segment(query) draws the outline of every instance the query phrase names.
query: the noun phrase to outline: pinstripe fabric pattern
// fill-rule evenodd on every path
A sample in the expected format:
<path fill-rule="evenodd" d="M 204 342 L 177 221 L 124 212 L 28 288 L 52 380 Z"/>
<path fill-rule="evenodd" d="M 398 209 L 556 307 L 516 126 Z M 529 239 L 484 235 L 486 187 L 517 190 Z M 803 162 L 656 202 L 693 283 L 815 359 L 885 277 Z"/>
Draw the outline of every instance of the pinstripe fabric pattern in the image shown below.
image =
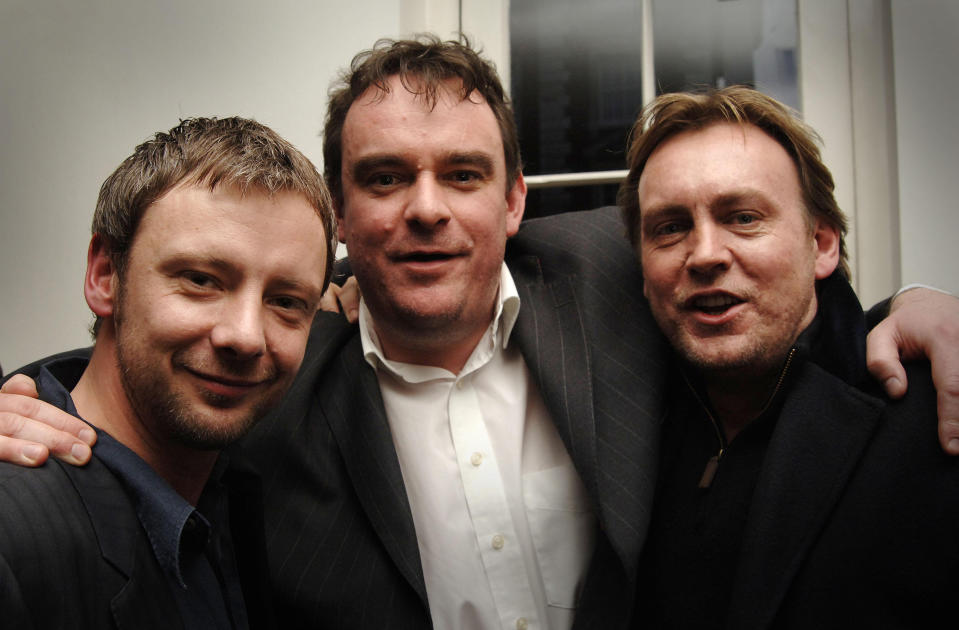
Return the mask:
<path fill-rule="evenodd" d="M 361 628 L 412 629 L 429 627 L 430 623 L 412 519 L 375 375 L 362 358 L 356 326 L 347 326 L 340 316 L 322 313 L 317 318 L 304 364 L 285 402 L 244 440 L 243 456 L 257 467 L 263 478 L 268 547 L 275 598 L 275 609 L 282 628 Z"/>
<path fill-rule="evenodd" d="M 81 470 L 52 460 L 37 470 L 0 463 L 0 583 L 0 608 L 4 628 L 137 629 L 182 628 L 177 609 L 135 513 L 119 483 L 97 459 Z"/>
<path fill-rule="evenodd" d="M 641 273 L 625 238 L 616 207 L 528 221 L 509 246 L 508 257 L 524 257 L 527 266 L 537 259 L 542 277 L 529 282 L 530 273 L 516 274 L 523 304 L 517 338 L 576 466 L 596 506 L 602 532 L 578 608 L 574 628 L 623 628 L 631 608 L 638 559 L 648 526 L 655 485 L 659 431 L 664 415 L 665 343 L 643 299 Z M 526 291 L 532 297 L 537 292 L 548 292 L 553 308 L 526 309 Z M 526 331 L 532 317 L 534 331 Z M 563 412 L 581 409 L 581 415 Z M 588 354 L 584 361 L 580 347 Z"/>
<path fill-rule="evenodd" d="M 514 336 L 594 503 L 602 529 L 577 614 L 575 628 L 625 627 L 632 603 L 637 560 L 647 526 L 653 490 L 656 446 L 662 414 L 663 344 L 642 298 L 640 275 L 614 208 L 528 221 L 507 246 L 507 260 L 523 301 Z M 375 375 L 362 358 L 357 330 L 334 315 L 319 314 L 300 374 L 284 404 L 245 440 L 242 453 L 262 473 L 267 507 L 267 536 L 278 617 L 288 628 L 429 628 L 430 621 L 412 519 Z"/>

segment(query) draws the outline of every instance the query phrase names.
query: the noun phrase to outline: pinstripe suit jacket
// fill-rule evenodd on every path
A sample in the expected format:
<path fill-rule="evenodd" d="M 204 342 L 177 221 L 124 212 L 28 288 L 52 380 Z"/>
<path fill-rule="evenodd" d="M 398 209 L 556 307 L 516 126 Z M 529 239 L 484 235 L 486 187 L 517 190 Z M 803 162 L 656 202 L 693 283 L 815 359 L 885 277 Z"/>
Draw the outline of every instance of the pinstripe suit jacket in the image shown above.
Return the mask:
<path fill-rule="evenodd" d="M 614 207 L 528 221 L 508 244 L 506 259 L 520 294 L 521 310 L 513 333 L 560 434 L 589 493 L 600 524 L 600 534 L 578 607 L 574 627 L 612 629 L 626 626 L 632 604 L 637 560 L 645 536 L 654 485 L 657 443 L 662 414 L 663 342 L 642 298 L 641 277 Z M 243 442 L 241 455 L 258 469 L 264 481 L 268 545 L 277 612 L 285 627 L 366 628 L 427 628 L 431 625 L 413 521 L 375 374 L 362 357 L 358 328 L 344 324 L 339 315 L 319 314 L 301 371 L 284 403 Z"/>
<path fill-rule="evenodd" d="M 128 497 L 118 482 L 96 457 L 82 470 L 53 460 L 39 469 L 27 469 L 11 464 L 0 463 L 0 593 L 3 627 L 23 629 L 70 628 L 117 628 L 133 630 L 144 628 L 182 628 L 176 604 Z"/>
<path fill-rule="evenodd" d="M 130 498 L 121 482 L 96 456 L 82 469 L 51 459 L 41 468 L 27 468 L 0 462 L 0 628 L 79 629 L 173 630 L 183 627 L 179 609 Z M 275 628 L 267 580 L 259 480 L 235 468 L 222 478 L 229 491 L 230 527 L 250 628 Z M 36 379 L 41 366 L 55 359 L 75 358 L 56 367 L 56 377 L 71 388 L 85 367 L 90 349 L 80 349 L 49 357 L 18 370 Z"/>

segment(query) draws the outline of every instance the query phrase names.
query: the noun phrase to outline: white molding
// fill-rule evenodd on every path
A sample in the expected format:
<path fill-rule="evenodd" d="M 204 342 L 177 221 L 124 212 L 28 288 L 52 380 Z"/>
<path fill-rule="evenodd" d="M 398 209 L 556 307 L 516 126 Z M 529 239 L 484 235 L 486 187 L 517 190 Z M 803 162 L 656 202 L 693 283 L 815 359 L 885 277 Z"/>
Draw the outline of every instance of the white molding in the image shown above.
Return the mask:
<path fill-rule="evenodd" d="M 460 26 L 460 17 L 459 0 L 400 0 L 399 6 L 400 18 L 400 38 L 408 38 L 420 33 L 434 33 L 445 39 L 456 39 Z"/>
<path fill-rule="evenodd" d="M 850 66 L 847 4 L 833 0 L 798 0 L 799 70 L 800 107 L 804 118 L 820 135 L 823 141 L 822 158 L 835 179 L 835 198 L 850 220 L 850 231 L 846 239 L 853 275 L 853 286 L 858 289 L 858 276 L 857 255 L 859 218 L 857 213 L 853 142 L 852 95 L 850 84 Z"/>

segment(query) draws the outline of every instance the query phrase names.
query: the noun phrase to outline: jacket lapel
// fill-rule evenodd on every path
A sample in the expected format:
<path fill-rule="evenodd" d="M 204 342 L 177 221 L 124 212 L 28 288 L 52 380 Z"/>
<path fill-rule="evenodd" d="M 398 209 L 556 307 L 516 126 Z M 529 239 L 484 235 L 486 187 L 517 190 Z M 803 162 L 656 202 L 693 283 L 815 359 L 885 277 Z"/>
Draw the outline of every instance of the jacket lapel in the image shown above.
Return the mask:
<path fill-rule="evenodd" d="M 374 371 L 363 358 L 360 337 L 357 333 L 343 349 L 322 390 L 339 394 L 320 400 L 331 430 L 339 446 L 358 498 L 374 529 L 400 571 L 417 592 L 425 606 L 427 602 L 425 584 L 410 507 L 378 383 Z"/>
<path fill-rule="evenodd" d="M 162 622 L 166 627 L 180 628 L 179 615 L 170 615 L 176 605 L 169 593 L 162 571 L 157 564 L 134 510 L 118 482 L 98 459 L 94 458 L 84 469 L 64 467 L 84 501 L 104 559 L 117 571 L 108 578 L 115 582 L 108 587 L 117 591 L 111 602 L 111 610 L 118 629 L 129 630 L 153 627 Z"/>
<path fill-rule="evenodd" d="M 532 374 L 553 421 L 590 496 L 596 501 L 599 495 L 596 471 L 596 442 L 590 362 L 583 325 L 575 295 L 568 279 L 562 278 L 548 285 L 540 282 L 515 283 L 522 303 L 512 338 L 516 341 Z"/>
<path fill-rule="evenodd" d="M 848 482 L 877 427 L 883 406 L 881 402 L 846 385 L 813 364 L 807 363 L 799 376 L 771 439 L 753 498 L 744 534 L 736 582 L 732 594 L 727 627 L 740 629 L 769 627 L 792 582 Z"/>

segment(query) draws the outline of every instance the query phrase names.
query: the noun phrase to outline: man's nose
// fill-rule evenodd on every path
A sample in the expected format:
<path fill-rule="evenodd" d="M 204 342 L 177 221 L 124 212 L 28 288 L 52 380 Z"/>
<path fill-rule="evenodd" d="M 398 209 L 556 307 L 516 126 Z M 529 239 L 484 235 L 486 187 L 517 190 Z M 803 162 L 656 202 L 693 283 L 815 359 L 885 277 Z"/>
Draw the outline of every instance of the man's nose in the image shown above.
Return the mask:
<path fill-rule="evenodd" d="M 696 225 L 693 229 L 690 240 L 691 248 L 686 262 L 689 270 L 699 273 L 709 273 L 728 268 L 731 260 L 731 255 L 722 230 L 718 226 L 708 223 Z"/>
<path fill-rule="evenodd" d="M 226 353 L 229 357 L 241 360 L 255 358 L 264 354 L 266 349 L 266 339 L 264 325 L 263 303 L 259 296 L 241 294 L 223 305 L 219 321 L 214 325 L 211 335 L 211 342 L 215 349 Z"/>
<path fill-rule="evenodd" d="M 404 216 L 406 221 L 418 224 L 427 228 L 434 228 L 449 221 L 451 214 L 445 189 L 433 176 L 419 176 L 410 189 L 410 197 L 406 206 Z"/>

